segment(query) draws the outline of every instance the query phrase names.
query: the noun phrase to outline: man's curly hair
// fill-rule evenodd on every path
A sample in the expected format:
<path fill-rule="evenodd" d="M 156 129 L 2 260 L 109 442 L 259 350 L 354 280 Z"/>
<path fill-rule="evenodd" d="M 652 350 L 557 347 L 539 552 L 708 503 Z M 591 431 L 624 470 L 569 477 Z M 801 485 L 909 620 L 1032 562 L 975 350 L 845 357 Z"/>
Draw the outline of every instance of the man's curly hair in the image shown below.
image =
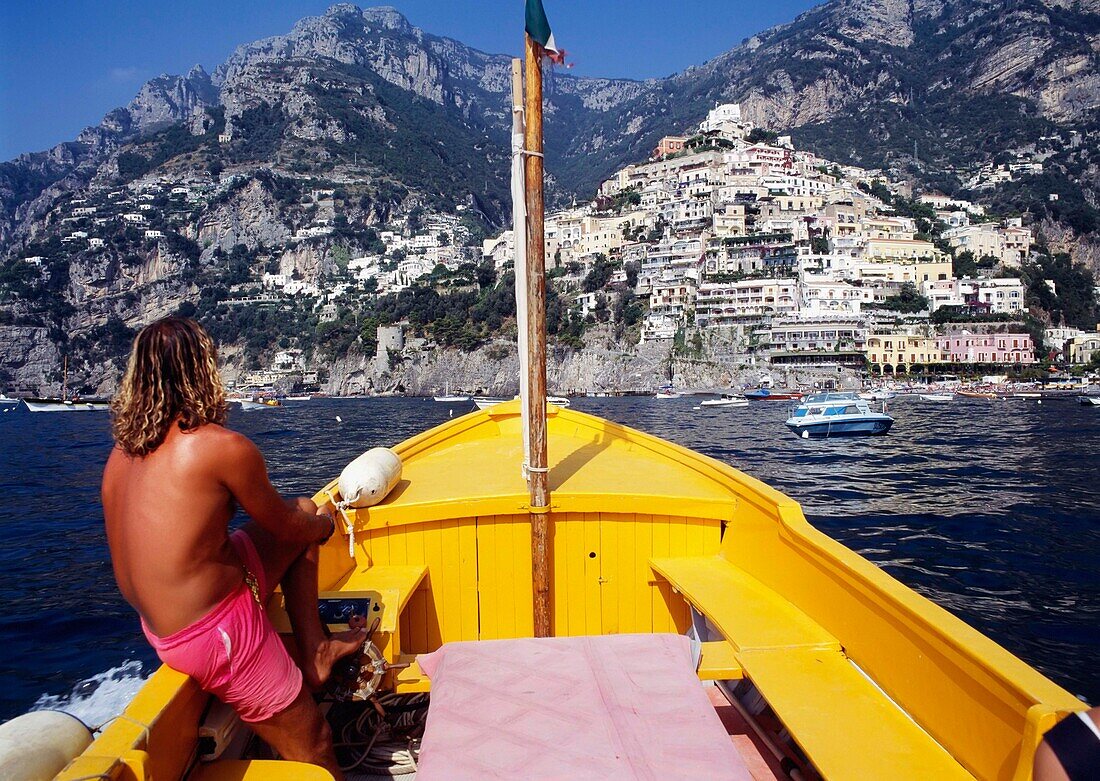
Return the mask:
<path fill-rule="evenodd" d="M 224 389 L 218 370 L 216 347 L 208 334 L 195 320 L 171 315 L 144 327 L 134 341 L 127 368 L 120 387 L 111 403 L 113 436 L 118 446 L 130 456 L 144 456 L 153 452 L 163 441 L 175 420 L 185 433 L 207 423 L 224 424 L 227 408 Z"/>

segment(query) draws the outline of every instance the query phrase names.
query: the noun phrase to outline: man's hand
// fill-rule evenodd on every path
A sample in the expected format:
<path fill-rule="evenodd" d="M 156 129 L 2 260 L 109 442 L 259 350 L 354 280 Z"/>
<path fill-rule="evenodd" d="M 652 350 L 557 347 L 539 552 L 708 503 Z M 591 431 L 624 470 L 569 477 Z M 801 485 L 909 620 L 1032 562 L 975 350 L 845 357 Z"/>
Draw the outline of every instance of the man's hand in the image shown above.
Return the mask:
<path fill-rule="evenodd" d="M 322 545 L 328 541 L 336 530 L 335 509 L 331 502 L 326 502 L 318 508 L 312 501 L 307 499 L 308 504 L 314 507 L 314 511 L 317 517 L 327 521 L 323 535 L 318 541 L 318 544 Z"/>

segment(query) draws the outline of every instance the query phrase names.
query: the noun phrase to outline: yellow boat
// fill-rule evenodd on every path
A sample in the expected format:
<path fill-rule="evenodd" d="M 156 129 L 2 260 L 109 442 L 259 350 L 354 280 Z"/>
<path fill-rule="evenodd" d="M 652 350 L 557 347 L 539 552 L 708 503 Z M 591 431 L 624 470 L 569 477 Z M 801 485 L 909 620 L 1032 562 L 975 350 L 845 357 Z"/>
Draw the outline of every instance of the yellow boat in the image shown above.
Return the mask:
<path fill-rule="evenodd" d="M 796 502 L 730 466 L 637 431 L 574 410 L 547 409 L 552 499 L 552 628 L 558 636 L 688 631 L 695 610 L 714 634 L 703 645 L 700 679 L 724 681 L 723 692 L 751 682 L 789 733 L 795 748 L 822 777 L 840 779 L 1028 779 L 1040 735 L 1061 717 L 1087 706 L 1004 649 L 808 524 Z M 380 690 L 405 693 L 431 690 L 414 659 L 448 642 L 532 636 L 533 595 L 528 490 L 517 466 L 522 459 L 520 403 L 509 402 L 447 422 L 396 446 L 404 470 L 400 486 L 380 505 L 349 512 L 354 524 L 354 559 L 348 558 L 348 535 L 335 535 L 321 551 L 321 597 L 372 595 L 381 606 L 381 623 L 373 641 L 387 662 L 405 666 L 387 671 Z M 326 778 L 322 770 L 268 760 L 195 762 L 208 698 L 190 679 L 163 666 L 153 675 L 123 714 L 57 777 L 62 781 L 88 779 Z M 278 627 L 289 629 L 276 593 L 269 608 Z M 315 495 L 318 502 L 337 489 L 334 482 Z"/>
<path fill-rule="evenodd" d="M 373 767 L 375 740 L 404 719 L 414 722 L 394 773 L 426 765 L 430 751 L 417 751 L 417 715 L 426 709 L 430 733 L 444 685 L 421 670 L 422 655 L 448 648 L 490 648 L 496 640 L 538 637 L 543 649 L 572 636 L 607 642 L 626 636 L 658 638 L 689 634 L 698 642 L 682 693 L 687 700 L 707 684 L 712 727 L 738 723 L 717 733 L 723 742 L 736 738 L 742 766 L 695 777 L 748 778 L 744 768 L 756 761 L 761 777 L 852 779 L 1028 779 L 1042 733 L 1084 703 L 990 640 L 808 524 L 797 502 L 733 467 L 651 436 L 583 413 L 546 404 L 538 289 L 542 283 L 541 140 L 528 138 L 527 183 L 539 182 L 527 245 L 536 254 L 525 281 L 534 310 L 526 332 L 534 367 L 518 400 L 452 420 L 395 446 L 403 473 L 395 489 L 375 507 L 346 510 L 347 525 L 321 548 L 318 586 L 323 600 L 368 599 L 376 624 L 363 668 L 353 670 L 342 700 L 327 709 L 342 752 Z M 271 758 L 236 718 L 185 676 L 161 666 L 119 716 L 56 777 L 61 781 L 203 781 L 259 779 L 332 779 L 320 768 Z M 499 696 L 525 697 L 550 710 L 539 676 L 520 670 Z M 278 591 L 267 606 L 276 628 L 290 630 Z M 528 74 L 528 113 L 541 104 L 538 68 Z M 648 746 L 621 743 L 612 754 L 628 762 Z M 467 736 L 470 750 L 499 736 L 476 729 Z M 315 502 L 338 498 L 336 480 L 317 492 Z M 457 754 L 435 758 L 436 766 L 461 765 Z M 655 776 L 637 764 L 620 778 Z M 508 774 L 486 772 L 482 777 L 533 777 L 522 770 Z M 528 57 L 539 63 L 541 52 L 529 36 Z"/>

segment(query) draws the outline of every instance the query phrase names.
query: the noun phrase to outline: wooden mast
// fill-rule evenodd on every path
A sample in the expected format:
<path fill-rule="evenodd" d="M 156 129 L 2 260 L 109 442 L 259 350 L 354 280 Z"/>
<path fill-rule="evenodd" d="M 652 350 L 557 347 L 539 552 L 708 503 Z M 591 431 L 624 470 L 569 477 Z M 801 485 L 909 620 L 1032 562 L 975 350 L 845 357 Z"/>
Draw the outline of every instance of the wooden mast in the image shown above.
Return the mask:
<path fill-rule="evenodd" d="M 527 363 L 528 398 L 525 411 L 530 434 L 530 451 L 527 455 L 532 543 L 533 608 L 534 633 L 537 638 L 551 636 L 549 510 L 550 498 L 548 472 L 546 403 L 546 364 L 544 221 L 542 68 L 543 48 L 529 35 L 525 35 L 525 60 L 525 174 L 526 234 L 528 358 Z"/>

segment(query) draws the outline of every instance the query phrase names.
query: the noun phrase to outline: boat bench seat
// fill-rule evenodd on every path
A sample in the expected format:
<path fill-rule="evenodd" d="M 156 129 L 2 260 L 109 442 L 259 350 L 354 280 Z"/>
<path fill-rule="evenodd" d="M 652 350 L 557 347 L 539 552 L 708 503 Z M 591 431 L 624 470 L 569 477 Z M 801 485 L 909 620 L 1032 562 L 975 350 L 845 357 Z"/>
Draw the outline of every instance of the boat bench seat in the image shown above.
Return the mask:
<path fill-rule="evenodd" d="M 380 565 L 351 570 L 335 588 L 319 591 L 319 598 L 352 599 L 370 598 L 376 612 L 370 619 L 379 618 L 380 624 L 377 631 L 384 633 L 393 633 L 397 630 L 399 617 L 427 574 L 427 565 Z M 285 607 L 285 601 L 280 589 L 275 592 L 268 604 L 267 609 L 273 624 L 279 633 L 288 633 L 292 631 Z"/>
<path fill-rule="evenodd" d="M 862 779 L 973 779 L 971 775 L 847 657 L 837 639 L 786 599 L 722 557 L 716 556 L 651 559 L 651 568 L 675 589 L 722 634 L 733 648 L 736 663 L 758 689 L 813 764 L 827 778 Z"/>
<path fill-rule="evenodd" d="M 214 762 L 198 765 L 188 777 L 189 781 L 333 781 L 333 776 L 325 769 L 317 765 L 281 760 L 220 760 Z"/>

